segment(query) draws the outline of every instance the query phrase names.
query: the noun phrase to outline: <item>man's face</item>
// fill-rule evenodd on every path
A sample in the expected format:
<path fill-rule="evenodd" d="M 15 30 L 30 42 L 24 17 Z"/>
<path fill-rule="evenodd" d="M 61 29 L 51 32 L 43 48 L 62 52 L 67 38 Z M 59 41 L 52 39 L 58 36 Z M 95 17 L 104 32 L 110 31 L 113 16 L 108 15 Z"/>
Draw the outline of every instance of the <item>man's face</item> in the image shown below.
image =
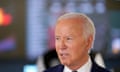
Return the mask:
<path fill-rule="evenodd" d="M 80 26 L 78 23 L 78 21 L 77 21 L 73 19 L 74 20 L 70 19 L 72 20 L 63 20 L 58 22 L 56 26 L 55 35 L 56 39 L 55 44 L 56 42 L 55 46 L 56 44 L 56 50 L 61 63 L 64 65 L 70 66 L 74 65 L 73 66 L 78 64 L 83 61 L 80 61 L 87 56 L 88 56 L 88 52 L 89 48 L 88 49 L 88 44 L 87 40 L 83 37 L 83 33 L 82 24 Z"/>

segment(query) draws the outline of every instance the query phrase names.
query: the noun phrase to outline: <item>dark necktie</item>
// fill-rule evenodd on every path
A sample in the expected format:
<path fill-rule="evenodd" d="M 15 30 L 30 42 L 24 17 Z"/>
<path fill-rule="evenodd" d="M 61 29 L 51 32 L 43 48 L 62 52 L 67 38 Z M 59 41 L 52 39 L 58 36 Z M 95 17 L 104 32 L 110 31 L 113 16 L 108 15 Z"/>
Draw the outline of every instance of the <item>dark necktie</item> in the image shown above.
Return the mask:
<path fill-rule="evenodd" d="M 71 71 L 74 72 L 78 72 L 76 71 Z"/>

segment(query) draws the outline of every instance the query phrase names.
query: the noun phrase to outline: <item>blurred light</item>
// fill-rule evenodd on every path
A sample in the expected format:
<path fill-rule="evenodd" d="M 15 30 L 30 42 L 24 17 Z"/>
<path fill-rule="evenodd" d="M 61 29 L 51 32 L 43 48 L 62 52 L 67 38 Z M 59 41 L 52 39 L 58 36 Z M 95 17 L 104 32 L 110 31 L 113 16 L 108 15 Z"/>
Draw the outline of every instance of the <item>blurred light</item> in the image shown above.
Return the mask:
<path fill-rule="evenodd" d="M 65 7 L 66 12 L 76 12 L 75 3 L 73 2 L 68 2 Z"/>
<path fill-rule="evenodd" d="M 26 56 L 29 60 L 33 60 L 36 59 L 36 58 L 44 53 L 47 47 L 46 44 L 46 40 L 47 36 L 46 38 L 47 30 L 45 24 L 44 24 L 46 20 L 45 13 L 46 13 L 44 8 L 45 6 L 46 1 L 44 0 L 27 0 L 26 5 L 27 5 L 26 8 L 27 6 L 26 10 L 27 8 L 26 12 L 27 16 L 26 14 L 26 48 L 25 46 L 26 50 Z"/>
<path fill-rule="evenodd" d="M 0 26 L 7 26 L 11 24 L 12 20 L 12 15 L 8 13 L 5 13 L 3 8 L 0 8 Z"/>
<path fill-rule="evenodd" d="M 113 48 L 117 48 L 120 49 L 120 38 L 117 38 L 113 40 L 112 45 Z"/>
<path fill-rule="evenodd" d="M 92 14 L 94 11 L 92 4 L 89 2 L 83 2 L 82 4 L 81 2 L 79 6 L 80 12 L 88 14 Z"/>
<path fill-rule="evenodd" d="M 2 25 L 3 21 L 3 10 L 4 9 L 0 8 L 0 25 Z"/>
<path fill-rule="evenodd" d="M 9 14 L 5 14 L 3 20 L 3 26 L 7 26 L 10 25 L 10 24 L 12 20 L 12 16 Z"/>
<path fill-rule="evenodd" d="M 95 8 L 97 13 L 101 14 L 105 13 L 106 10 L 105 5 L 103 2 L 98 2 L 97 1 L 96 6 Z"/>
<path fill-rule="evenodd" d="M 120 52 L 120 38 L 115 38 L 112 42 L 112 49 L 114 54 L 116 54 Z"/>
<path fill-rule="evenodd" d="M 0 52 L 9 51 L 14 49 L 15 47 L 15 37 L 13 36 L 8 36 L 8 37 L 0 41 Z"/>
<path fill-rule="evenodd" d="M 54 2 L 50 8 L 50 11 L 53 12 L 57 13 L 61 11 L 62 9 L 62 7 L 60 3 L 58 2 Z"/>
<path fill-rule="evenodd" d="M 23 72 L 39 72 L 37 70 L 37 66 L 35 65 L 25 65 L 23 69 L 24 69 Z"/>

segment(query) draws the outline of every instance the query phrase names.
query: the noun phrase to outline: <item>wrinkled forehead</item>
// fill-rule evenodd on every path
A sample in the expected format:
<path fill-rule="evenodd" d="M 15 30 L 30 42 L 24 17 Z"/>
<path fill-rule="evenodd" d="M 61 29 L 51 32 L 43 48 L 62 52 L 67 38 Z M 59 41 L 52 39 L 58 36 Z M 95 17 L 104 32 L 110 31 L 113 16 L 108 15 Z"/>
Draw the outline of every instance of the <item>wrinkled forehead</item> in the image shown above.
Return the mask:
<path fill-rule="evenodd" d="M 74 17 L 72 18 L 65 18 L 58 20 L 56 24 L 56 29 L 58 27 L 67 26 L 72 27 L 76 27 L 74 28 L 78 27 L 82 28 L 85 22 L 85 19 L 84 18 Z"/>
<path fill-rule="evenodd" d="M 66 34 L 72 34 L 76 35 L 80 34 L 80 36 L 83 32 L 83 22 L 84 24 L 83 20 L 82 20 L 78 18 L 71 18 L 69 19 L 65 19 L 58 21 L 55 29 L 55 34 L 57 34 L 61 33 L 65 35 Z"/>

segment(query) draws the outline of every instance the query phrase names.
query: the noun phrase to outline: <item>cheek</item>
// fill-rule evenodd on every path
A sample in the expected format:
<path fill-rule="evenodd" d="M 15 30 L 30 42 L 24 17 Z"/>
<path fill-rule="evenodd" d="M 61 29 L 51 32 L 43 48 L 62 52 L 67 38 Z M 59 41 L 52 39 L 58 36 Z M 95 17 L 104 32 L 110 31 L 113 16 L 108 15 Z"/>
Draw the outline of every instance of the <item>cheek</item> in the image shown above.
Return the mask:
<path fill-rule="evenodd" d="M 55 48 L 57 53 L 59 52 L 59 49 L 57 47 Z"/>
<path fill-rule="evenodd" d="M 80 43 L 75 43 L 71 46 L 70 51 L 72 56 L 75 57 L 78 55 L 79 55 L 84 51 L 83 48 Z"/>
<path fill-rule="evenodd" d="M 76 56 L 78 52 L 80 52 L 78 48 L 79 48 L 76 44 L 73 43 L 72 45 L 71 43 L 68 50 L 73 58 L 74 57 Z"/>
<path fill-rule="evenodd" d="M 55 43 L 55 48 L 57 52 L 59 48 L 58 43 Z"/>

